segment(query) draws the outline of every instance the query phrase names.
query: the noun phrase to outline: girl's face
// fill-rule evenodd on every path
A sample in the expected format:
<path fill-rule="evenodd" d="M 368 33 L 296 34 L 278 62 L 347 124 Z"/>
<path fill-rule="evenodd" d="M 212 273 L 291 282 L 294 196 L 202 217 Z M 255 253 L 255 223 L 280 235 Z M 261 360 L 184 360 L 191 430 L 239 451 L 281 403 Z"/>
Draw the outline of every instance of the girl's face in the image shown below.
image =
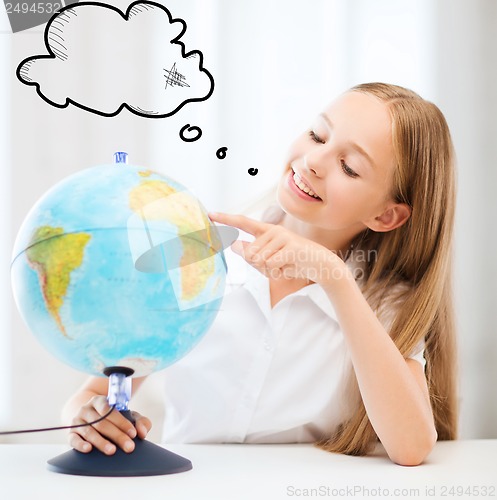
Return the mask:
<path fill-rule="evenodd" d="M 394 166 L 391 119 L 386 105 L 376 97 L 352 91 L 342 95 L 317 117 L 309 130 L 305 131 L 291 146 L 287 165 L 278 186 L 278 200 L 284 211 L 302 221 L 327 230 L 345 230 L 351 233 L 357 233 L 370 226 L 370 222 L 385 212 L 393 203 L 391 196 Z"/>

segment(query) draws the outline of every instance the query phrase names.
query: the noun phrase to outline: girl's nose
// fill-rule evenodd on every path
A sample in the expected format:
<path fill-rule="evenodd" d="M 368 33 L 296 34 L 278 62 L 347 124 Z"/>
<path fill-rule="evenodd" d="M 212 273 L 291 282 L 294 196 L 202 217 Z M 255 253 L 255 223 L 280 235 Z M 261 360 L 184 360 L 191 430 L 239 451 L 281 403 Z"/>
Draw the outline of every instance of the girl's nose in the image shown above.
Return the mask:
<path fill-rule="evenodd" d="M 305 155 L 304 160 L 304 166 L 307 171 L 313 175 L 318 177 L 322 177 L 323 173 L 323 168 L 324 164 L 321 157 L 320 153 L 316 152 L 312 152 Z"/>

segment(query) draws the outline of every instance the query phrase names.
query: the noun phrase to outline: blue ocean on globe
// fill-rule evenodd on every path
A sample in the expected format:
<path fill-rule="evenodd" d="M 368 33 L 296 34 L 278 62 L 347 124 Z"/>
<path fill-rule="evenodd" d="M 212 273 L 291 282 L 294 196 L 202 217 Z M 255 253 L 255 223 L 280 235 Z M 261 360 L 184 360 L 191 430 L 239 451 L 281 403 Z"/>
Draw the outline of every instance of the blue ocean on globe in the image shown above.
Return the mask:
<path fill-rule="evenodd" d="M 204 336 L 217 315 L 225 289 L 226 265 L 218 229 L 211 223 L 203 206 L 184 186 L 165 176 L 141 167 L 120 163 L 89 168 L 70 176 L 53 187 L 34 205 L 21 226 L 14 248 L 11 272 L 15 301 L 27 326 L 48 351 L 75 369 L 101 376 L 106 368 L 119 366 L 133 370 L 133 376 L 143 376 L 164 368 L 187 354 Z"/>

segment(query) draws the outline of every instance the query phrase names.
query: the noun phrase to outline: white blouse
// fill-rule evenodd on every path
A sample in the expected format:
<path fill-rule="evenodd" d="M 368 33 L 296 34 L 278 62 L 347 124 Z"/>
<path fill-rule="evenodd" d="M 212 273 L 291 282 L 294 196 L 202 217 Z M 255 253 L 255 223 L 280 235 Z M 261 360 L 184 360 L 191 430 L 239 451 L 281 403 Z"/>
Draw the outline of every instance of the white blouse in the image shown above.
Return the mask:
<path fill-rule="evenodd" d="M 332 304 L 325 292 L 318 284 L 311 284 L 285 297 L 271 309 L 269 280 L 228 248 L 225 252 L 228 268 L 226 292 L 220 310 L 209 331 L 196 347 L 185 357 L 165 370 L 165 415 L 163 440 L 168 443 L 271 443 L 312 442 L 330 433 L 351 414 L 353 404 L 347 392 L 347 381 L 351 368 L 350 355 Z M 424 343 L 420 343 L 410 357 L 424 365 Z M 355 267 L 354 259 L 347 259 L 347 265 Z"/>

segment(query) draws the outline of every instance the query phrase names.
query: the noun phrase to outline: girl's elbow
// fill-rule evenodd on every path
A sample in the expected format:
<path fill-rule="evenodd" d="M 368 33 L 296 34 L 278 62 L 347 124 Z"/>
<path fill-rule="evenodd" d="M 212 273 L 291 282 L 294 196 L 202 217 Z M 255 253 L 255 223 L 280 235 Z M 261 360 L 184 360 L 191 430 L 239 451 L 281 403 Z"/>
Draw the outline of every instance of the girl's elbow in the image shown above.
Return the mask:
<path fill-rule="evenodd" d="M 404 442 L 403 446 L 389 454 L 391 460 L 398 465 L 407 466 L 416 466 L 422 464 L 432 450 L 437 440 L 437 433 L 434 428 L 423 438 L 420 437 L 409 444 Z"/>

